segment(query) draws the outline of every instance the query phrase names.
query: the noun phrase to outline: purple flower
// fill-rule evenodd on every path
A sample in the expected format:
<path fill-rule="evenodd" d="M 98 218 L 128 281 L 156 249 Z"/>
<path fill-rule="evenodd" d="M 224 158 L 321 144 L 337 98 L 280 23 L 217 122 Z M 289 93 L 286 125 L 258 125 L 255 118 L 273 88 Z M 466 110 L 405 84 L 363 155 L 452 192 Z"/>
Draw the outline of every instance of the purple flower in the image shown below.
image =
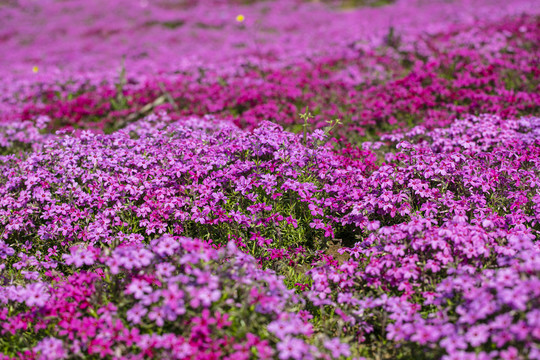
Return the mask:
<path fill-rule="evenodd" d="M 164 236 L 163 238 L 154 245 L 154 251 L 161 256 L 163 256 L 172 255 L 176 249 L 178 249 L 180 245 L 172 237 L 168 236 Z"/>
<path fill-rule="evenodd" d="M 478 325 L 471 327 L 467 333 L 467 337 L 466 337 L 468 342 L 471 346 L 476 347 L 481 345 L 485 343 L 489 337 L 489 327 L 486 325 L 480 324 L 482 325 Z"/>
<path fill-rule="evenodd" d="M 47 286 L 43 283 L 37 282 L 39 283 L 33 283 L 20 290 L 20 294 L 25 300 L 26 305 L 30 307 L 36 306 L 41 307 L 45 305 L 47 301 L 50 297 Z"/>
<path fill-rule="evenodd" d="M 139 324 L 144 316 L 146 315 L 147 311 L 148 310 L 141 305 L 139 304 L 134 305 L 131 309 L 127 311 L 127 320 L 135 324 Z"/>
<path fill-rule="evenodd" d="M 279 359 L 284 360 L 291 359 L 299 360 L 304 359 L 304 355 L 308 353 L 309 349 L 308 345 L 303 341 L 299 339 L 288 336 L 290 337 L 287 337 L 277 344 L 278 355 Z"/>
<path fill-rule="evenodd" d="M 172 275 L 172 274 L 175 269 L 174 265 L 171 265 L 173 264 L 167 262 L 163 262 L 156 265 L 156 273 L 164 277 L 168 277 Z"/>
<path fill-rule="evenodd" d="M 190 304 L 194 309 L 202 305 L 204 307 L 210 307 L 213 303 L 221 298 L 221 291 L 216 289 L 212 289 L 205 287 L 201 288 L 192 288 L 190 295 L 191 297 Z"/>
<path fill-rule="evenodd" d="M 325 348 L 329 350 L 330 350 L 331 353 L 333 358 L 336 359 L 340 357 L 341 356 L 349 357 L 351 354 L 350 350 L 350 346 L 346 344 L 341 342 L 339 338 L 335 338 L 330 340 L 326 340 L 324 343 Z"/>
<path fill-rule="evenodd" d="M 278 338 L 283 339 L 287 337 L 292 334 L 296 334 L 298 329 L 296 327 L 297 324 L 287 320 L 278 320 L 268 323 L 267 330 L 272 333 Z"/>
<path fill-rule="evenodd" d="M 56 360 L 63 359 L 67 357 L 67 353 L 63 346 L 63 342 L 59 339 L 48 337 L 40 341 L 36 346 L 34 350 L 40 354 L 38 358 L 40 360 Z"/>
<path fill-rule="evenodd" d="M 499 354 L 501 360 L 521 360 L 523 359 L 519 354 L 518 350 L 514 347 L 509 347 L 509 348 L 505 350 L 501 350 Z"/>
<path fill-rule="evenodd" d="M 90 249 L 86 249 L 82 247 L 74 246 L 70 248 L 70 254 L 63 254 L 62 257 L 65 261 L 67 265 L 74 264 L 76 268 L 85 265 L 93 265 L 96 259 L 95 255 Z"/>
<path fill-rule="evenodd" d="M 148 318 L 151 320 L 155 321 L 158 326 L 162 327 L 164 324 L 164 320 L 166 316 L 166 311 L 161 307 L 157 306 L 152 308 L 152 309 L 148 314 Z"/>
<path fill-rule="evenodd" d="M 127 286 L 126 293 L 129 294 L 133 294 L 133 295 L 136 299 L 140 299 L 146 294 L 152 292 L 152 288 L 149 283 L 145 280 L 141 279 L 133 279 L 131 283 Z"/>

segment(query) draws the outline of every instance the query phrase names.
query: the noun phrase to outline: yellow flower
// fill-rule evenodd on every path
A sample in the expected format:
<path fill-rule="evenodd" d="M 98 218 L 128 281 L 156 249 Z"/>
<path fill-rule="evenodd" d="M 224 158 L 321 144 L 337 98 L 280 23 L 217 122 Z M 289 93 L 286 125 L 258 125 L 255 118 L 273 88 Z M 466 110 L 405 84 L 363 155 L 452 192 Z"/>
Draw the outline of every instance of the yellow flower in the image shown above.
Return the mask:
<path fill-rule="evenodd" d="M 236 21 L 239 22 L 243 22 L 245 20 L 245 16 L 241 14 L 240 14 L 236 16 Z"/>
<path fill-rule="evenodd" d="M 32 71 L 33 73 L 37 73 L 39 69 L 38 66 L 33 66 Z"/>

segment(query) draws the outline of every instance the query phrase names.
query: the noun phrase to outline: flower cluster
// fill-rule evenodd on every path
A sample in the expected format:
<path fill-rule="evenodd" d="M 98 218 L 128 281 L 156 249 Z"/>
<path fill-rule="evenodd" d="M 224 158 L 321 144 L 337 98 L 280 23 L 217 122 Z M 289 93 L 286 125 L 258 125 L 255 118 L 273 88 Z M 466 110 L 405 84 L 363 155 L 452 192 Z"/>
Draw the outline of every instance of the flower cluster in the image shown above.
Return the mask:
<path fill-rule="evenodd" d="M 81 241 L 93 245 L 122 243 L 166 233 L 210 239 L 222 243 L 232 237 L 242 246 L 259 249 L 308 244 L 313 247 L 334 235 L 330 214 L 335 213 L 341 201 L 338 188 L 345 189 L 345 184 L 354 185 L 374 166 L 374 158 L 368 150 L 364 161 L 333 153 L 330 147 L 320 144 L 321 136 L 304 139 L 284 131 L 274 124 L 267 123 L 250 134 L 229 125 L 207 119 L 191 119 L 169 124 L 155 116 L 111 135 L 95 135 L 84 131 L 80 137 L 64 136 L 48 143 L 43 151 L 30 154 L 23 158 L 10 158 L 1 166 L 3 173 L 0 180 L 2 237 L 7 240 L 24 234 L 36 251 L 46 252 L 50 246 Z"/>
<path fill-rule="evenodd" d="M 185 24 L 174 29 L 171 35 L 176 39 L 186 32 L 212 32 L 215 27 L 237 39 L 256 33 L 257 40 L 253 46 L 253 39 L 238 40 L 249 56 L 236 49 L 226 60 L 218 61 L 216 47 L 209 55 L 201 49 L 200 57 L 218 62 L 221 66 L 209 69 L 198 61 L 187 68 L 171 62 L 170 45 L 163 48 L 165 63 L 158 69 L 172 68 L 167 72 L 147 77 L 146 60 L 136 57 L 120 72 L 71 77 L 65 74 L 39 79 L 39 88 L 27 88 L 25 84 L 5 92 L 17 97 L 5 100 L 8 105 L 0 117 L 11 121 L 34 120 L 43 115 L 52 119 L 47 128 L 52 131 L 61 128 L 89 128 L 98 131 L 112 132 L 154 110 L 167 110 L 174 118 L 210 114 L 233 121 L 242 128 L 255 129 L 263 120 L 271 120 L 295 132 L 302 130 L 297 115 L 307 107 L 317 110 L 311 126 L 322 129 L 328 119 L 341 118 L 345 125 L 335 134 L 353 142 L 381 132 L 418 124 L 431 128 L 449 125 L 457 115 L 486 113 L 508 117 L 537 114 L 540 99 L 536 89 L 540 77 L 535 49 L 538 41 L 538 14 L 532 11 L 526 16 L 506 16 L 526 8 L 528 1 L 523 1 L 522 7 L 503 10 L 493 1 L 484 10 L 486 14 L 477 22 L 439 20 L 439 27 L 425 31 L 424 19 L 435 19 L 433 7 L 441 7 L 440 2 L 433 6 L 396 5 L 376 13 L 378 17 L 369 16 L 370 32 L 354 30 L 365 17 L 365 9 L 359 9 L 349 14 L 336 13 L 306 5 L 290 10 L 290 4 L 275 3 L 263 16 L 245 15 L 265 25 L 241 24 L 250 28 L 242 31 L 232 14 L 225 16 L 234 20 L 210 19 L 206 26 L 189 21 L 203 11 L 199 6 L 177 14 Z M 325 30 L 313 39 L 301 39 L 300 34 L 311 34 L 315 24 L 303 21 L 296 33 L 286 32 L 285 39 L 264 38 L 278 25 L 271 19 L 290 12 L 294 18 L 321 16 L 320 23 L 345 23 L 337 43 L 332 32 Z M 260 48 L 277 41 L 300 48 L 298 56 L 291 56 L 291 49 L 267 49 Z M 466 17 L 458 0 L 442 13 Z M 394 11 L 400 14 L 392 17 L 402 22 L 383 29 Z M 181 42 L 190 50 L 173 50 L 178 53 L 193 52 L 200 39 L 195 44 Z M 148 51 L 155 67 L 159 57 L 156 48 Z M 112 37 L 123 30 L 115 28 L 104 32 Z M 332 48 L 310 42 L 320 38 Z M 408 24 L 416 18 L 422 19 L 421 26 Z M 337 22 L 326 18 L 333 15 L 344 19 Z M 141 44 L 140 38 L 133 35 L 131 24 L 129 34 Z M 160 24 L 160 20 L 147 20 L 154 25 Z M 145 31 L 145 35 L 155 38 L 152 32 Z M 115 40 L 121 43 L 128 41 L 120 37 Z M 411 19 L 403 14 L 411 11 Z M 101 49 L 94 54 L 106 54 Z M 160 10 L 152 16 L 160 17 Z M 141 30 L 149 25 L 140 24 Z M 313 54 L 314 47 L 321 50 Z M 138 8 L 129 6 L 136 13 Z M 119 47 L 111 49 L 115 54 Z"/>
<path fill-rule="evenodd" d="M 439 129 L 428 133 L 419 128 L 395 139 L 401 152 L 390 153 L 394 167 L 381 167 L 371 175 L 380 181 L 378 188 L 373 185 L 357 204 L 354 213 L 372 221 L 354 246 L 339 252 L 349 254 L 349 259 L 341 263 L 326 260 L 309 272 L 313 282 L 306 298 L 325 313 L 330 309 L 340 317 L 327 318 L 323 326 L 339 327 L 347 334 L 355 336 L 360 343 L 374 342 L 380 336 L 402 345 L 401 351 L 408 346 L 411 356 L 415 357 L 428 349 L 444 359 L 481 358 L 485 359 L 538 358 L 539 354 L 535 344 L 539 341 L 538 310 L 540 255 L 537 240 L 539 227 L 538 180 L 540 174 L 538 130 L 540 123 L 537 118 L 503 122 L 493 116 L 456 121 L 449 129 Z"/>
<path fill-rule="evenodd" d="M 42 281 L 30 283 L 24 286 L 5 286 L 0 289 L 0 302 L 6 306 L 0 323 L 2 330 L 2 344 L 12 348 L 9 352 L 14 353 L 19 345 L 31 350 L 18 353 L 18 358 L 63 359 L 69 354 L 136 359 L 148 358 L 195 359 L 223 358 L 228 359 L 249 359 L 255 354 L 261 359 L 270 359 L 277 351 L 281 359 L 312 359 L 349 353 L 348 346 L 336 338 L 318 339 L 314 344 L 305 341 L 312 332 L 312 327 L 307 318 L 296 312 L 300 299 L 285 287 L 281 278 L 271 271 L 259 269 L 254 258 L 239 251 L 232 242 L 218 250 L 201 240 L 166 235 L 153 241 L 147 246 L 125 244 L 111 251 L 89 248 L 90 256 L 75 247 L 66 258 L 66 265 L 71 264 L 76 268 L 92 266 L 92 271 L 82 270 L 66 277 L 54 272 L 45 273 Z M 19 341 L 14 340 L 24 331 L 32 331 L 37 335 L 32 340 L 24 337 Z"/>
<path fill-rule="evenodd" d="M 219 260 L 217 247 L 236 244 L 288 278 L 264 281 L 272 289 L 286 291 L 283 282 L 297 286 L 297 299 L 306 299 L 291 312 L 268 319 L 268 332 L 249 332 L 263 340 L 271 333 L 282 358 L 304 358 L 324 348 L 334 354 L 362 354 L 382 336 L 414 353 L 429 348 L 451 359 L 469 351 L 484 351 L 489 359 L 504 353 L 486 351 L 493 344 L 532 358 L 536 336 L 538 249 L 534 242 L 540 218 L 537 190 L 539 170 L 538 117 L 504 121 L 494 115 L 457 120 L 450 128 L 429 131 L 419 126 L 404 134 L 387 135 L 377 143 L 365 143 L 363 153 L 370 164 L 333 151 L 321 142 L 321 133 L 304 136 L 291 134 L 268 122 L 251 134 L 210 118 L 169 122 L 154 116 L 111 135 L 95 135 L 84 131 L 80 137 L 63 136 L 46 144 L 43 150 L 22 158 L 9 157 L 4 168 L 3 236 L 5 240 L 3 255 L 12 266 L 8 271 L 20 270 L 17 284 L 4 287 L 3 301 L 16 301 L 29 307 L 54 304 L 56 283 L 76 284 L 81 275 L 87 296 L 102 304 L 127 295 L 131 300 L 123 313 L 130 324 L 182 329 L 181 316 L 230 316 L 233 302 L 223 302 L 227 287 L 216 271 L 240 287 L 244 277 L 221 267 L 214 272 L 187 264 L 213 262 L 226 266 L 237 262 Z M 282 309 L 288 297 L 275 299 L 258 289 L 230 291 L 263 315 Z M 338 251 L 349 259 L 339 262 L 321 252 L 315 257 L 300 249 L 287 253 L 283 247 L 303 245 L 309 250 L 326 249 L 326 241 L 337 237 L 353 246 Z M 29 326 L 28 313 L 11 314 L 5 330 L 12 336 Z M 310 258 L 322 260 L 302 277 L 283 270 L 283 265 L 304 266 Z M 359 345 L 350 349 L 323 339 L 336 333 L 355 338 Z M 386 164 L 377 165 L 372 149 L 386 149 Z M 234 249 L 239 264 L 248 261 L 255 272 L 256 260 Z M 492 324 L 501 317 L 508 320 L 513 332 L 504 331 Z M 295 336 L 311 337 L 316 342 L 299 348 Z M 209 238 L 211 242 L 172 237 L 168 234 Z M 70 275 L 66 280 L 47 269 L 57 269 Z M 483 329 L 478 341 L 467 339 L 478 329 Z M 28 239 L 25 243 L 12 241 L 23 236 Z M 218 330 L 200 330 L 209 336 Z M 308 319 L 318 319 L 315 327 Z"/>
<path fill-rule="evenodd" d="M 7 25 L 1 28 L 0 91 L 0 360 L 110 359 L 115 360 L 172 359 L 191 360 L 230 359 L 347 359 L 540 360 L 540 108 L 538 56 L 540 9 L 534 0 L 465 0 L 429 2 L 408 0 L 292 1 L 287 0 L 129 1 L 18 1 L 0 4 L 0 15 Z"/>

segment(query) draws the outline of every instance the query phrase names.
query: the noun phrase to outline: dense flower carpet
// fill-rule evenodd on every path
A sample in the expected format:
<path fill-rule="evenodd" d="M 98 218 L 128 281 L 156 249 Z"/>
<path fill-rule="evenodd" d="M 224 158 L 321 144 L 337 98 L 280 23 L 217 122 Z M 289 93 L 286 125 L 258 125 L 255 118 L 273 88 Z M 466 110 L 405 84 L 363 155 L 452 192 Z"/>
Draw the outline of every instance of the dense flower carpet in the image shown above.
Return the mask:
<path fill-rule="evenodd" d="M 63 0 L 9 0 L 0 2 L 0 293 L 0 360 L 112 359 L 119 360 L 158 359 L 347 359 L 540 360 L 540 7 L 535 0 L 318 0 Z"/>

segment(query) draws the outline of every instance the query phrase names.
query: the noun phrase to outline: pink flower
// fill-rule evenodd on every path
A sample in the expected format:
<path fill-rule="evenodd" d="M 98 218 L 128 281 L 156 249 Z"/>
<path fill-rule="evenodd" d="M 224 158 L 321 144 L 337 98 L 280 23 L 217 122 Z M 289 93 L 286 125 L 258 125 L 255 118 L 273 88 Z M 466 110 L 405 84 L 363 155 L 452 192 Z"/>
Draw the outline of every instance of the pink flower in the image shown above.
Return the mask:
<path fill-rule="evenodd" d="M 74 246 L 70 248 L 70 254 L 63 254 L 62 257 L 65 261 L 67 265 L 74 264 L 76 268 L 85 265 L 93 265 L 96 259 L 95 255 L 90 249 L 86 249 L 82 247 Z"/>
<path fill-rule="evenodd" d="M 47 286 L 43 283 L 33 283 L 29 285 L 25 288 L 21 290 L 21 295 L 25 300 L 26 305 L 30 307 L 35 306 L 41 307 L 45 305 L 50 296 L 47 290 Z"/>
<path fill-rule="evenodd" d="M 133 295 L 136 299 L 140 299 L 147 293 L 148 293 L 152 292 L 152 288 L 149 283 L 145 280 L 141 279 L 133 279 L 129 286 L 127 287 L 126 292 L 128 294 L 133 294 Z"/>
<path fill-rule="evenodd" d="M 514 347 L 509 347 L 509 348 L 505 350 L 501 350 L 499 355 L 502 360 L 521 360 L 523 359 L 519 354 L 518 350 Z"/>
<path fill-rule="evenodd" d="M 477 325 L 472 327 L 467 333 L 467 340 L 471 346 L 476 347 L 481 345 L 485 343 L 489 337 L 489 327 L 486 325 L 480 324 L 482 325 Z"/>
<path fill-rule="evenodd" d="M 162 307 L 156 306 L 158 307 L 153 307 L 151 311 L 148 314 L 148 318 L 151 320 L 155 321 L 158 326 L 161 327 L 164 325 L 164 319 L 166 315 L 164 310 Z"/>
<path fill-rule="evenodd" d="M 284 360 L 291 359 L 299 360 L 303 359 L 305 354 L 309 351 L 308 345 L 303 341 L 299 339 L 291 337 L 286 337 L 285 339 L 277 344 L 278 355 L 279 359 Z"/>
<path fill-rule="evenodd" d="M 267 325 L 267 330 L 272 333 L 277 337 L 281 339 L 283 339 L 292 334 L 296 334 L 297 330 L 294 324 L 287 320 L 277 320 L 272 322 Z"/>
<path fill-rule="evenodd" d="M 172 255 L 176 249 L 178 249 L 180 246 L 177 241 L 175 241 L 172 237 L 168 236 L 163 236 L 161 240 L 157 242 L 153 249 L 158 255 L 163 256 Z"/>
<path fill-rule="evenodd" d="M 66 351 L 63 346 L 63 342 L 58 339 L 50 337 L 46 337 L 38 343 L 34 349 L 34 351 L 40 353 L 39 360 L 53 360 L 64 359 L 67 355 Z"/>
<path fill-rule="evenodd" d="M 333 358 L 336 359 L 340 357 L 341 356 L 349 357 L 351 354 L 349 345 L 342 343 L 341 342 L 339 338 L 333 338 L 335 339 L 328 340 L 324 342 L 324 345 L 326 349 L 330 350 Z"/>
<path fill-rule="evenodd" d="M 127 316 L 127 320 L 135 324 L 139 324 L 144 316 L 146 315 L 147 311 L 148 310 L 141 305 L 139 304 L 134 305 L 131 309 L 127 311 L 126 316 Z"/>
<path fill-rule="evenodd" d="M 202 288 L 194 288 L 192 292 L 190 293 L 191 297 L 190 304 L 194 309 L 202 305 L 204 307 L 210 307 L 212 303 L 220 299 L 221 297 L 221 291 L 216 289 L 213 290 L 209 288 L 204 287 Z"/>

